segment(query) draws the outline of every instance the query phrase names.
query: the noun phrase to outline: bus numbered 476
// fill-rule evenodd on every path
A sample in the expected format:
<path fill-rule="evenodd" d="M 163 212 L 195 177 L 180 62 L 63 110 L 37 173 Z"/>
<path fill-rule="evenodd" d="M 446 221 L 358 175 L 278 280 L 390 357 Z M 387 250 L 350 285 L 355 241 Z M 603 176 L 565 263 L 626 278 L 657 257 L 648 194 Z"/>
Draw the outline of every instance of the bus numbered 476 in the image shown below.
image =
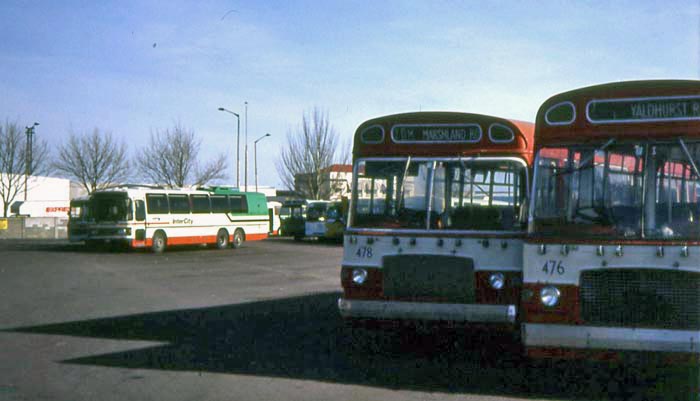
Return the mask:
<path fill-rule="evenodd" d="M 222 249 L 230 247 L 239 248 L 244 241 L 267 239 L 269 228 L 269 218 L 267 204 L 264 194 L 252 192 L 240 192 L 225 188 L 210 188 L 203 190 L 165 189 L 137 186 L 124 186 L 93 192 L 87 201 L 86 212 L 82 218 L 84 230 L 81 237 L 70 239 L 85 241 L 86 245 L 94 245 L 102 243 L 121 244 L 134 248 L 150 248 L 158 254 L 170 246 L 207 244 Z"/>
<path fill-rule="evenodd" d="M 625 359 L 630 356 L 694 364 L 700 354 L 700 170 L 700 81 L 662 81 L 657 80 L 613 83 L 577 89 L 551 97 L 539 109 L 536 122 L 536 154 L 529 220 L 529 234 L 524 247 L 523 339 L 526 353 L 533 358 L 580 358 Z"/>
<path fill-rule="evenodd" d="M 528 188 L 528 173 L 532 155 L 534 124 L 477 114 L 442 112 L 418 112 L 386 116 L 366 121 L 358 127 L 354 140 L 352 197 L 344 243 L 341 276 L 343 293 L 338 302 L 340 312 L 350 326 L 362 329 L 381 327 L 386 320 L 395 326 L 430 325 L 441 322 L 468 325 L 496 324 L 516 330 L 521 281 L 524 220 L 521 215 Z"/>

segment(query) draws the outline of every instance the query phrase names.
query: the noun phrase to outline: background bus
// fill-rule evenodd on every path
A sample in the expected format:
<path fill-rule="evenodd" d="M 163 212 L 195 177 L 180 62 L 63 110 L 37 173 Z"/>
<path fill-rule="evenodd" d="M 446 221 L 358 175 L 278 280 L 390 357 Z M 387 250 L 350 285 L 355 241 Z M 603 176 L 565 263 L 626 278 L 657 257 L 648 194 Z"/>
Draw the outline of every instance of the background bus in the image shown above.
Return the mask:
<path fill-rule="evenodd" d="M 267 201 L 268 208 L 269 222 L 269 235 L 275 236 L 279 235 L 279 232 L 281 224 L 280 213 L 281 213 L 282 203 L 275 201 Z"/>
<path fill-rule="evenodd" d="M 316 237 L 320 239 L 324 238 L 326 233 L 326 214 L 331 203 L 328 201 L 309 201 L 307 204 L 305 226 L 305 230 L 304 235 L 307 237 Z"/>
<path fill-rule="evenodd" d="M 296 240 L 300 240 L 304 237 L 306 213 L 306 200 L 288 200 L 283 203 L 280 213 L 280 236 L 292 236 Z"/>
<path fill-rule="evenodd" d="M 636 81 L 592 86 L 553 96 L 542 105 L 537 116 L 535 174 L 529 218 L 529 235 L 524 250 L 523 334 L 526 351 L 531 357 L 618 357 L 625 351 L 652 351 L 650 355 L 696 359 L 700 351 L 700 223 L 700 81 Z"/>
<path fill-rule="evenodd" d="M 89 196 L 86 244 L 103 243 L 122 243 L 135 248 L 151 247 L 154 252 L 163 252 L 167 246 L 204 244 L 215 245 L 219 248 L 240 247 L 245 240 L 258 240 L 267 238 L 269 227 L 267 203 L 264 194 L 251 192 L 240 192 L 225 188 L 216 187 L 205 190 L 189 190 L 179 189 L 169 190 L 136 186 L 125 186 L 95 192 Z"/>
<path fill-rule="evenodd" d="M 68 237 L 70 242 L 75 242 L 86 241 L 88 234 L 88 221 L 89 217 L 88 212 L 89 197 L 85 196 L 83 197 L 75 198 L 70 201 L 70 207 L 68 215 L 69 215 L 67 230 L 68 230 Z"/>
<path fill-rule="evenodd" d="M 348 225 L 345 236 L 341 275 L 343 294 L 339 302 L 340 313 L 350 323 L 388 320 L 477 323 L 500 323 L 514 329 L 521 285 L 523 224 L 520 217 L 528 186 L 528 167 L 532 159 L 533 124 L 477 114 L 437 112 L 420 112 L 379 117 L 361 124 L 355 134 L 352 197 Z"/>

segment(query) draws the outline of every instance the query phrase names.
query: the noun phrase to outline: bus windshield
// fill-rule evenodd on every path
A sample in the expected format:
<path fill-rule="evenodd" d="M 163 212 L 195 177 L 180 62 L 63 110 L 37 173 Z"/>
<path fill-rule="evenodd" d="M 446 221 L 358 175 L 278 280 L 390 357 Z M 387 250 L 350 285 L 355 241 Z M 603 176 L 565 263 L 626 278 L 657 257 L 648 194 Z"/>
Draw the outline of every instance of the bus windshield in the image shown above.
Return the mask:
<path fill-rule="evenodd" d="M 636 141 L 632 143 L 621 143 L 610 141 L 605 145 L 578 145 L 542 148 L 537 154 L 532 230 L 543 236 L 557 236 L 639 239 L 674 239 L 697 238 L 700 233 L 700 227 L 697 223 L 700 213 L 700 184 L 697 168 L 700 157 L 700 143 L 675 140 L 670 142 Z"/>
<path fill-rule="evenodd" d="M 328 202 L 313 202 L 308 205 L 306 212 L 308 221 L 317 221 L 323 217 L 325 220 L 325 214 L 328 207 Z"/>
<path fill-rule="evenodd" d="M 96 193 L 92 195 L 89 210 L 92 219 L 98 222 L 109 222 L 130 220 L 132 214 L 131 207 L 131 203 L 126 193 L 118 192 L 104 192 L 102 193 Z"/>
<path fill-rule="evenodd" d="M 358 161 L 354 188 L 353 217 L 352 226 L 368 228 L 477 230 L 520 230 L 519 209 L 526 192 L 526 164 L 510 159 L 416 160 L 407 159 L 398 161 Z"/>

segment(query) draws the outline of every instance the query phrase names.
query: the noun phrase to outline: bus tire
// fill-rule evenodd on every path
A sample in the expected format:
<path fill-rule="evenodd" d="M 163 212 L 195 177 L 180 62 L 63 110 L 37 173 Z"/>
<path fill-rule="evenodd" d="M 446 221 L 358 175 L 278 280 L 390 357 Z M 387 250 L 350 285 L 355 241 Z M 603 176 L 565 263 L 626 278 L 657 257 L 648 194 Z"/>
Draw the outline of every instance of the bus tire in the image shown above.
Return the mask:
<path fill-rule="evenodd" d="M 235 230 L 233 237 L 232 246 L 235 250 L 236 249 L 241 247 L 244 241 L 244 234 L 243 230 L 239 228 Z"/>
<path fill-rule="evenodd" d="M 158 254 L 164 252 L 167 246 L 167 237 L 163 231 L 158 231 L 154 233 L 152 241 L 152 251 Z"/>
<path fill-rule="evenodd" d="M 229 234 L 227 230 L 223 228 L 221 228 L 218 232 L 216 238 L 216 247 L 219 249 L 225 249 L 229 247 Z"/>

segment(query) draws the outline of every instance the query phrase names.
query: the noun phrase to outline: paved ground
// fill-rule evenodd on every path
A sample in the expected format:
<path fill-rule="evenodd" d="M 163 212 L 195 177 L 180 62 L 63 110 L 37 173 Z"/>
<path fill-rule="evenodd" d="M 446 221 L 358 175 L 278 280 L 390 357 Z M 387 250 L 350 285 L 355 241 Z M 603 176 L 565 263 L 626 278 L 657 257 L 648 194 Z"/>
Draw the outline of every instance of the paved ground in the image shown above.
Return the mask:
<path fill-rule="evenodd" d="M 334 304 L 339 294 L 339 266 L 342 250 L 339 246 L 277 239 L 247 244 L 239 250 L 220 251 L 188 248 L 155 255 L 145 252 L 88 251 L 60 242 L 26 242 L 0 241 L 0 400 L 206 400 L 442 400 L 569 399 L 690 399 L 699 392 L 695 381 L 687 380 L 688 370 L 639 370 L 576 362 L 526 370 L 527 364 L 512 351 L 518 346 L 501 336 L 507 347 L 482 347 L 486 333 L 469 337 L 445 332 L 420 334 L 402 333 L 401 343 L 380 353 L 358 352 L 351 347 Z"/>

